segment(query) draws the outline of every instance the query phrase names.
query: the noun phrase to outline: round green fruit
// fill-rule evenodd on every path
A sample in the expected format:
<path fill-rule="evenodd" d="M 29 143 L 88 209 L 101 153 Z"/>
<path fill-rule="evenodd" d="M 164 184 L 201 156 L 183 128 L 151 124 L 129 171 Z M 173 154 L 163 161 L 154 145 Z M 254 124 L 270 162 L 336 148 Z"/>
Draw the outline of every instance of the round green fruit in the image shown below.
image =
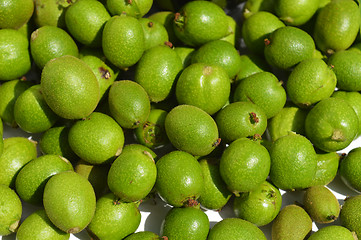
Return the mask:
<path fill-rule="evenodd" d="M 288 135 L 277 139 L 273 144 L 270 149 L 271 162 L 270 177 L 271 181 L 279 188 L 285 190 L 296 190 L 310 187 L 317 168 L 317 156 L 312 144 L 307 138 L 301 135 L 293 133 L 289 133 Z"/>
<path fill-rule="evenodd" d="M 165 127 L 166 133 L 171 143 L 178 149 L 189 153 L 195 156 L 205 156 L 212 152 L 220 142 L 218 135 L 218 128 L 215 121 L 208 113 L 197 107 L 189 105 L 178 105 L 169 112 L 165 120 Z"/>
<path fill-rule="evenodd" d="M 337 151 L 345 148 L 354 140 L 357 135 L 359 122 L 356 114 L 352 107 L 347 102 L 339 98 L 331 97 L 323 100 L 316 104 L 309 112 L 306 118 L 305 123 L 306 136 L 316 147 L 324 151 L 329 152 Z"/>
<path fill-rule="evenodd" d="M 2 197 L 1 196 L 0 203 L 0 236 L 5 236 L 9 235 L 17 230 L 19 226 L 21 217 L 22 215 L 22 205 L 21 201 L 19 197 L 14 190 L 2 184 L 0 184 L 0 193 Z"/>
<path fill-rule="evenodd" d="M 172 208 L 166 215 L 161 227 L 162 236 L 166 237 L 169 239 L 177 239 L 200 240 L 206 240 L 209 230 L 209 221 L 208 217 L 201 209 L 193 207 L 184 207 L 182 208 Z"/>
<path fill-rule="evenodd" d="M 90 222 L 94 216 L 96 204 L 96 197 L 93 188 L 88 180 L 74 171 L 65 171 L 52 176 L 48 181 L 45 186 L 43 197 L 43 204 L 47 215 L 53 224 L 64 232 L 74 234 L 83 230 Z"/>
<path fill-rule="evenodd" d="M 222 178 L 226 184 L 228 189 L 237 196 L 242 192 L 248 192 L 256 189 L 265 181 L 269 173 L 271 165 L 271 161 L 270 156 L 266 148 L 257 142 L 246 138 L 239 138 L 231 143 L 224 151 L 221 157 L 219 170 Z"/>
<path fill-rule="evenodd" d="M 240 194 L 240 196 L 235 198 L 233 202 L 233 211 L 237 217 L 248 221 L 253 223 L 258 226 L 263 226 L 273 221 L 273 220 L 278 214 L 281 208 L 282 202 L 282 197 L 280 191 L 273 185 L 267 181 L 265 181 L 256 189 L 252 191 Z"/>
<path fill-rule="evenodd" d="M 204 185 L 204 182 L 201 168 L 198 161 L 193 156 L 188 153 L 180 151 L 173 151 L 168 153 L 159 159 L 156 164 L 157 170 L 157 177 L 155 185 L 155 188 L 161 198 L 169 204 L 175 207 L 180 207 L 189 205 L 193 205 L 200 195 Z M 188 179 L 185 182 L 184 179 Z"/>
<path fill-rule="evenodd" d="M 93 112 L 99 101 L 100 93 L 98 81 L 90 68 L 81 60 L 72 56 L 66 55 L 49 61 L 44 67 L 41 76 L 41 88 L 45 101 L 54 112 L 61 117 L 67 119 L 78 119 L 85 118 Z"/>
<path fill-rule="evenodd" d="M 93 218 L 89 225 L 88 224 L 87 230 L 92 237 L 96 239 L 122 239 L 131 234 L 135 232 L 139 225 L 141 220 L 141 215 L 136 203 L 132 202 L 128 203 L 121 202 L 118 197 L 111 193 L 108 193 L 97 200 L 96 205 L 96 210 Z"/>
<path fill-rule="evenodd" d="M 201 62 L 197 62 L 190 65 L 182 71 L 177 81 L 175 91 L 176 97 L 180 105 L 181 104 L 186 104 L 196 106 L 211 115 L 215 113 L 223 107 L 229 99 L 231 87 L 231 83 L 228 75 L 225 69 L 218 65 Z"/>
<path fill-rule="evenodd" d="M 19 240 L 45 240 L 49 239 L 56 240 L 67 240 L 70 238 L 70 234 L 64 232 L 56 227 L 50 220 L 47 216 L 44 208 L 36 211 L 31 214 L 23 221 L 16 234 L 16 238 Z"/>
<path fill-rule="evenodd" d="M 252 137 L 257 134 L 261 136 L 265 132 L 267 125 L 267 117 L 264 112 L 262 108 L 250 102 L 235 102 L 227 105 L 218 112 L 215 118 L 219 131 L 221 139 L 225 142 L 229 143 L 239 138 L 246 137 Z"/>
<path fill-rule="evenodd" d="M 93 164 L 99 164 L 108 163 L 114 160 L 120 153 L 124 144 L 124 134 L 122 129 L 116 121 L 111 117 L 105 114 L 98 112 L 93 112 L 87 117 L 74 123 L 69 130 L 68 139 L 69 145 L 76 155 L 78 155 L 83 160 Z"/>
<path fill-rule="evenodd" d="M 214 225 L 209 231 L 208 240 L 224 240 L 228 239 L 247 240 L 252 239 L 265 240 L 267 239 L 263 232 L 256 226 L 252 223 L 242 219 L 236 218 L 225 218 Z"/>

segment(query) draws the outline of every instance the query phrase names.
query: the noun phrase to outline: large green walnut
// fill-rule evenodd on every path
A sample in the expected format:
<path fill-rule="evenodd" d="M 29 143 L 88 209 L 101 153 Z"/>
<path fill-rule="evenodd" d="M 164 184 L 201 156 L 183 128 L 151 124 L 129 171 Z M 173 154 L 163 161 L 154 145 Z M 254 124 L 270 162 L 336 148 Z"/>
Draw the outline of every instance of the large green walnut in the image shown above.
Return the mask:
<path fill-rule="evenodd" d="M 68 119 L 80 119 L 86 117 L 91 114 L 98 104 L 100 95 L 99 84 L 92 70 L 81 60 L 72 56 L 67 55 L 51 60 L 45 65 L 41 75 L 41 88 L 45 101 L 54 112 L 61 117 Z"/>
<path fill-rule="evenodd" d="M 109 19 L 106 23 L 103 30 L 102 39 L 102 46 L 104 54 L 110 62 L 119 68 L 124 69 L 134 65 L 141 57 L 144 51 L 144 35 L 142 27 L 140 23 L 136 18 L 127 15 L 121 14 L 123 15 L 116 15 Z"/>
<path fill-rule="evenodd" d="M 189 153 L 195 156 L 204 156 L 212 152 L 216 146 L 218 146 L 220 142 L 218 135 L 218 129 L 216 123 L 212 117 L 200 108 L 189 105 L 178 105 L 169 112 L 165 120 L 165 127 L 166 133 L 171 143 L 178 149 Z"/>
<path fill-rule="evenodd" d="M 68 140 L 71 149 L 83 160 L 93 164 L 99 164 L 108 163 L 114 160 L 120 153 L 124 144 L 124 134 L 122 129 L 116 121 L 111 117 L 105 114 L 98 112 L 94 112 L 87 117 L 74 123 L 69 131 Z"/>
<path fill-rule="evenodd" d="M 306 118 L 305 123 L 306 136 L 316 147 L 324 151 L 329 152 L 337 151 L 345 148 L 354 140 L 357 135 L 359 122 L 356 114 L 352 107 L 347 102 L 342 99 L 333 97 L 329 97 L 316 104 L 309 112 Z"/>
<path fill-rule="evenodd" d="M 175 91 L 176 97 L 180 105 L 181 104 L 186 104 L 196 106 L 211 115 L 215 113 L 223 107 L 229 99 L 231 87 L 231 83 L 226 70 L 221 66 L 214 63 L 196 62 L 185 68 L 181 73 L 177 81 Z"/>
<path fill-rule="evenodd" d="M 159 159 L 156 164 L 157 170 L 157 177 L 155 185 L 155 188 L 161 198 L 169 204 L 175 207 L 180 207 L 194 204 L 194 203 L 199 197 L 203 188 L 204 182 L 201 168 L 197 160 L 191 154 L 181 151 L 173 151 L 168 153 Z"/>
<path fill-rule="evenodd" d="M 135 69 L 135 73 L 134 80 L 138 83 L 145 89 L 148 94 L 151 101 L 154 102 L 158 102 L 162 101 L 171 96 L 174 92 L 175 85 L 177 80 L 178 76 L 182 69 L 182 63 L 180 58 L 174 50 L 166 45 L 156 46 L 144 52 L 143 56 L 140 59 Z"/>
<path fill-rule="evenodd" d="M 257 142 L 246 138 L 239 138 L 230 144 L 223 153 L 220 160 L 220 168 L 219 170 L 222 178 L 226 184 L 228 189 L 237 196 L 242 192 L 248 192 L 256 189 L 265 181 L 269 173 L 271 165 L 271 161 L 270 156 L 266 148 Z"/>
<path fill-rule="evenodd" d="M 90 222 L 94 216 L 96 204 L 96 197 L 93 188 L 88 180 L 84 177 L 73 171 L 65 171 L 52 176 L 48 181 L 45 186 L 43 197 L 43 204 L 47 215 L 53 224 L 64 232 L 75 234 L 83 230 Z"/>
<path fill-rule="evenodd" d="M 181 41 L 187 45 L 194 46 L 199 46 L 209 41 L 216 40 L 226 36 L 229 30 L 224 26 L 228 26 L 228 21 L 227 16 L 222 8 L 216 4 L 212 2 L 206 1 L 190 1 L 181 8 L 178 13 L 175 14 L 174 24 L 173 25 L 175 34 Z"/>

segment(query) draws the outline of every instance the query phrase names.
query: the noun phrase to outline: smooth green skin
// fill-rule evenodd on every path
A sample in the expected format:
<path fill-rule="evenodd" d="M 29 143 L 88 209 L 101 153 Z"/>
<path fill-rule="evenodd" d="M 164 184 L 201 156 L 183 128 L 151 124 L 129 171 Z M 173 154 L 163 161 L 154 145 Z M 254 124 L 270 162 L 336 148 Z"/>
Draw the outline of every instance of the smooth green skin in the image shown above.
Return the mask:
<path fill-rule="evenodd" d="M 288 25 L 295 26 L 299 26 L 304 24 L 312 18 L 312 17 L 316 12 L 319 6 L 319 0 L 306 0 L 302 1 L 292 0 L 275 0 L 275 4 L 274 6 L 276 15 L 283 21 Z"/>
<path fill-rule="evenodd" d="M 44 154 L 50 154 L 59 155 L 64 157 L 69 160 L 69 161 L 74 162 L 79 158 L 74 152 L 69 145 L 68 139 L 69 129 L 71 128 L 64 125 L 62 126 L 55 126 L 49 129 L 42 134 L 39 141 L 39 145 L 40 151 Z"/>
<path fill-rule="evenodd" d="M 260 11 L 253 14 L 248 18 L 246 18 L 242 25 L 242 34 L 246 47 L 253 53 L 259 55 L 263 55 L 264 50 L 265 46 L 264 39 L 266 38 L 273 32 L 277 29 L 285 26 L 286 25 L 273 14 L 269 12 L 264 11 Z"/>
<path fill-rule="evenodd" d="M 44 26 L 39 28 L 32 32 L 30 42 L 30 49 L 31 55 L 34 61 L 39 68 L 42 70 L 47 62 L 54 58 L 59 57 L 66 55 L 70 55 L 76 57 L 79 55 L 77 45 L 71 36 L 64 30 L 60 28 L 53 26 Z"/>
<path fill-rule="evenodd" d="M 153 187 L 156 181 L 157 173 L 157 169 L 155 163 L 149 152 L 144 151 L 142 152 L 134 150 L 135 151 L 122 152 L 112 164 L 109 171 L 107 179 L 108 185 L 110 190 L 123 202 L 135 202 L 143 199 L 149 194 Z"/>
<path fill-rule="evenodd" d="M 0 203 L 0 236 L 5 236 L 10 234 L 16 231 L 19 225 L 22 214 L 22 205 L 21 201 L 19 197 L 14 190 L 2 184 L 0 184 L 0 193 L 2 197 L 1 196 Z"/>
<path fill-rule="evenodd" d="M 67 8 L 65 15 L 65 21 L 68 32 L 79 42 L 87 46 L 100 48 L 102 45 L 102 32 L 105 24 L 111 17 L 104 5 L 100 2 L 96 0 L 78 0 L 73 4 Z"/>
<path fill-rule="evenodd" d="M 272 225 L 271 235 L 273 240 L 289 239 L 298 240 L 303 240 L 308 234 L 312 229 L 312 220 L 305 210 L 301 207 L 297 205 L 292 204 L 286 206 L 282 208 L 278 215 L 273 222 Z"/>
<path fill-rule="evenodd" d="M 241 37 L 241 28 L 234 18 L 228 15 L 227 14 L 228 26 L 228 34 L 224 37 L 220 39 L 230 43 L 235 47 L 238 49 L 239 44 Z"/>
<path fill-rule="evenodd" d="M 192 56 L 192 63 L 203 63 L 221 66 L 221 67 L 225 69 L 228 75 L 232 80 L 240 70 L 241 66 L 241 61 L 240 56 L 238 52 L 234 46 L 230 43 L 223 40 L 215 40 L 206 43 L 196 50 Z"/>
<path fill-rule="evenodd" d="M 325 6 L 333 0 L 319 0 L 319 9 L 323 8 Z"/>
<path fill-rule="evenodd" d="M 310 216 L 312 220 L 318 223 L 330 223 L 334 221 L 338 218 L 340 211 L 340 205 L 336 197 L 329 189 L 324 186 L 312 186 L 306 190 L 303 199 L 303 206 Z"/>
<path fill-rule="evenodd" d="M 107 163 L 115 159 L 119 154 L 124 144 L 124 134 L 122 129 L 116 121 L 111 117 L 105 114 L 98 112 L 94 112 L 84 119 L 76 121 L 69 131 L 68 139 L 69 145 L 76 155 L 77 155 L 82 159 L 92 164 L 100 164 Z"/>
<path fill-rule="evenodd" d="M 265 44 L 264 53 L 266 61 L 272 66 L 285 70 L 290 68 L 294 66 L 302 61 L 312 57 L 315 49 L 315 44 L 313 39 L 308 33 L 304 31 L 299 28 L 291 26 L 287 26 L 278 29 L 271 33 L 269 37 L 265 40 Z"/>
<path fill-rule="evenodd" d="M 361 207 L 360 209 L 361 203 L 361 195 L 356 195 L 358 196 L 354 196 L 347 198 L 342 206 L 340 214 L 341 225 L 351 231 L 356 233 L 358 238 L 360 238 L 361 236 L 361 220 L 360 222 L 361 214 Z"/>
<path fill-rule="evenodd" d="M 100 94 L 99 85 L 95 75 L 85 62 L 73 56 L 66 55 L 52 60 L 47 63 L 43 69 L 41 76 L 41 90 L 46 102 L 53 111 L 62 118 L 69 119 L 79 119 L 84 118 L 91 114 L 97 105 L 99 101 Z"/>
<path fill-rule="evenodd" d="M 106 193 L 108 193 L 107 177 L 110 166 L 111 165 L 105 164 L 95 165 L 88 163 L 87 162 L 83 160 L 79 160 L 75 165 L 74 167 L 74 171 L 83 176 L 90 182 L 93 187 L 94 191 L 96 195 L 97 199 L 102 196 Z"/>
<path fill-rule="evenodd" d="M 115 67 L 105 61 L 104 61 L 99 57 L 92 55 L 86 55 L 79 58 L 84 61 L 92 70 L 96 77 L 98 81 L 100 90 L 100 101 L 105 101 L 108 92 L 110 87 L 116 79 L 119 73 L 119 70 Z"/>
<path fill-rule="evenodd" d="M 335 225 L 330 225 L 332 226 L 327 226 L 318 230 L 318 231 L 312 234 L 307 240 L 327 240 L 331 239 L 336 240 L 355 240 L 353 233 L 346 228 L 341 226 Z"/>
<path fill-rule="evenodd" d="M 189 105 L 178 105 L 169 112 L 165 120 L 165 127 L 166 133 L 171 143 L 178 149 L 189 153 L 195 156 L 203 156 L 207 155 L 213 151 L 215 147 L 219 145 L 220 138 L 219 140 L 218 128 L 213 118 L 203 110 L 197 107 Z"/>
<path fill-rule="evenodd" d="M 147 152 L 147 154 L 149 153 L 151 157 L 152 157 L 154 161 L 157 161 L 158 159 L 158 157 L 156 153 L 151 149 L 143 145 L 135 143 L 130 143 L 132 144 L 126 144 L 123 149 L 122 152 L 122 153 L 129 152 L 127 151 L 132 152 L 137 151 L 141 153 Z"/>
<path fill-rule="evenodd" d="M 316 152 L 317 154 L 317 165 L 316 172 L 312 181 L 311 186 L 326 185 L 328 184 L 336 177 L 339 165 L 340 157 L 337 152 L 323 153 Z"/>
<path fill-rule="evenodd" d="M 360 12 L 358 6 L 355 1 L 347 0 L 335 0 L 337 1 L 332 1 L 324 7 L 319 10 L 315 23 L 313 37 L 318 49 L 327 54 L 331 54 L 337 51 L 344 50 L 351 46 L 359 32 L 360 20 Z"/>
<path fill-rule="evenodd" d="M 53 225 L 53 224 L 47 216 L 44 209 L 41 209 L 36 211 L 31 214 L 23 221 L 18 230 L 16 234 L 16 239 L 21 240 L 45 240 L 49 239 L 58 240 L 67 240 L 70 238 L 70 234 L 62 231 Z"/>
<path fill-rule="evenodd" d="M 245 3 L 243 11 L 243 16 L 245 19 L 248 18 L 255 13 L 262 11 L 273 13 L 275 12 L 274 8 L 275 0 L 247 0 Z"/>
<path fill-rule="evenodd" d="M 94 215 L 96 204 L 96 197 L 92 186 L 86 178 L 73 171 L 65 171 L 52 176 L 48 181 L 45 186 L 43 198 L 43 204 L 47 215 L 53 224 L 64 232 L 75 234 L 83 230 L 91 221 Z"/>
<path fill-rule="evenodd" d="M 351 106 L 345 101 L 339 98 L 330 97 L 319 102 L 310 110 L 306 118 L 305 123 L 306 137 L 318 148 L 327 152 L 334 152 L 343 149 L 349 145 L 355 138 L 357 136 L 359 123 L 357 115 Z"/>
<path fill-rule="evenodd" d="M 266 115 L 268 120 L 269 119 L 276 115 L 284 106 L 286 102 L 286 92 L 282 85 L 283 83 L 277 79 L 275 75 L 270 72 L 260 72 L 252 75 L 240 81 L 235 89 L 233 93 L 233 102 L 244 101 L 248 101 L 253 103 L 261 107 Z"/>
<path fill-rule="evenodd" d="M 154 102 L 159 102 L 164 100 L 173 94 L 176 82 L 179 75 L 183 67 L 181 59 L 173 49 L 165 45 L 160 46 L 156 46 L 145 51 L 143 55 L 137 64 L 135 71 L 134 80 L 138 83 L 145 89 L 148 94 L 151 101 Z"/>
<path fill-rule="evenodd" d="M 215 118 L 219 131 L 220 136 L 223 142 L 229 143 L 239 138 L 246 137 L 252 137 L 256 134 L 262 135 L 265 131 L 267 127 L 267 117 L 265 113 L 262 108 L 250 102 L 235 102 L 231 103 L 220 110 L 217 114 Z"/>
<path fill-rule="evenodd" d="M 0 117 L 0 158 L 2 154 L 4 149 L 4 145 L 3 134 L 3 123 Z"/>
<path fill-rule="evenodd" d="M 108 193 L 97 200 L 95 214 L 90 224 L 88 225 L 87 230 L 91 236 L 96 236 L 96 239 L 122 239 L 130 234 L 134 233 L 140 224 L 141 219 L 141 215 L 136 203 L 133 202 L 129 203 L 124 203 L 119 200 L 113 193 Z"/>
<path fill-rule="evenodd" d="M 17 125 L 15 121 L 14 112 L 14 106 L 17 99 L 21 94 L 22 93 L 31 86 L 31 82 L 27 81 L 19 80 L 12 80 L 2 83 L 0 86 L 0 116 L 2 119 L 3 123 L 4 123 L 13 127 L 16 127 Z"/>
<path fill-rule="evenodd" d="M 361 69 L 360 71 L 361 65 L 360 63 L 361 59 L 361 53 L 354 51 L 345 50 L 343 51 L 339 51 L 330 56 L 327 62 L 331 67 L 337 78 L 337 87 L 339 90 L 352 91 L 361 91 L 361 84 L 359 83 L 361 80 Z"/>
<path fill-rule="evenodd" d="M 108 10 L 112 16 L 116 15 L 120 15 L 124 13 L 129 16 L 140 18 L 144 16 L 151 9 L 153 2 L 153 0 L 141 0 L 125 1 L 111 0 L 107 0 L 106 2 L 106 6 Z"/>
<path fill-rule="evenodd" d="M 149 115 L 150 111 L 150 102 L 149 97 L 145 89 L 139 84 L 133 81 L 129 80 L 122 80 L 114 82 L 110 88 L 108 97 L 109 107 L 112 117 L 118 122 L 121 127 L 129 129 L 133 129 L 143 125 L 147 119 Z"/>
<path fill-rule="evenodd" d="M 270 155 L 265 147 L 255 141 L 245 138 L 239 138 L 231 143 L 224 151 L 221 157 L 220 162 L 219 170 L 222 178 L 226 184 L 228 189 L 237 196 L 242 192 L 248 192 L 256 189 L 265 181 L 270 171 L 271 163 Z"/>
<path fill-rule="evenodd" d="M 149 116 L 147 120 L 144 125 L 139 127 L 135 129 L 135 134 L 137 139 L 139 143 L 153 149 L 163 146 L 169 143 L 169 140 L 166 134 L 165 129 L 165 119 L 168 113 L 166 111 L 159 109 L 151 109 Z"/>
<path fill-rule="evenodd" d="M 252 191 L 246 193 L 242 193 L 240 196 L 235 198 L 233 202 L 233 210 L 236 216 L 237 217 L 248 221 L 258 226 L 263 226 L 270 223 L 278 214 L 281 208 L 282 202 L 282 197 L 280 191 L 273 185 L 267 181 L 264 181 L 258 188 Z"/>
<path fill-rule="evenodd" d="M 211 228 L 207 239 L 210 240 L 248 240 L 250 239 L 265 240 L 267 239 L 263 232 L 259 228 L 253 224 L 245 220 L 237 218 L 225 218 L 217 223 Z"/>
<path fill-rule="evenodd" d="M 360 93 L 356 91 L 352 91 L 352 92 L 337 90 L 339 91 L 335 91 L 332 95 L 332 97 L 341 98 L 347 102 L 353 109 L 355 112 L 357 116 L 359 121 L 358 134 L 357 133 L 358 136 L 361 135 L 361 95 Z"/>
<path fill-rule="evenodd" d="M 161 227 L 161 235 L 169 238 L 167 239 L 181 240 L 185 239 L 192 240 L 206 240 L 209 231 L 210 225 L 208 217 L 201 209 L 192 207 L 187 207 L 183 208 L 173 208 L 167 213 Z"/>
<path fill-rule="evenodd" d="M 162 45 L 169 41 L 168 34 L 167 30 L 166 29 L 163 24 L 155 20 L 153 20 L 146 18 L 140 18 L 139 21 L 141 23 L 144 33 L 144 50 L 147 50 L 155 46 Z"/>
<path fill-rule="evenodd" d="M 345 184 L 347 186 L 354 191 L 355 191 L 360 194 L 361 190 L 361 186 L 360 182 L 361 178 L 360 179 L 361 168 L 360 164 L 359 164 L 361 156 L 361 148 L 359 147 L 353 149 L 342 159 L 339 165 L 339 174 L 341 178 L 341 179 Z"/>
<path fill-rule="evenodd" d="M 104 27 L 102 37 L 102 46 L 104 54 L 109 61 L 119 68 L 126 69 L 131 66 L 138 62 L 142 56 L 144 51 L 144 34 L 143 29 L 138 19 L 123 14 L 119 16 L 118 15 L 114 16 L 107 21 Z"/>
<path fill-rule="evenodd" d="M 21 199 L 26 202 L 36 205 L 42 205 L 43 195 L 44 189 L 47 182 L 52 176 L 58 173 L 65 171 L 72 171 L 73 167 L 70 162 L 66 159 L 62 157 L 55 155 L 43 155 L 31 161 L 22 168 L 21 169 L 16 178 L 15 184 L 15 188 Z"/>
<path fill-rule="evenodd" d="M 174 31 L 176 36 L 185 44 L 191 46 L 200 46 L 210 41 L 219 39 L 225 37 L 228 33 L 228 28 L 223 26 L 228 26 L 228 21 L 227 16 L 222 8 L 216 4 L 212 2 L 208 1 L 191 1 L 182 6 L 182 7 L 176 15 L 173 25 Z"/>
<path fill-rule="evenodd" d="M 307 115 L 307 111 L 294 105 L 293 103 L 286 103 L 286 105 L 273 117 L 268 121 L 267 127 L 272 141 L 275 141 L 281 137 L 288 135 L 289 132 L 294 132 L 303 135 L 305 135 L 304 123 Z"/>
<path fill-rule="evenodd" d="M 20 32 L 14 29 L 0 29 L 0 62 L 2 63 L 0 67 L 0 81 L 6 81 L 16 79 L 21 77 L 27 73 L 31 68 L 31 61 L 29 47 L 29 39 Z"/>
<path fill-rule="evenodd" d="M 194 54 L 195 50 L 195 48 L 184 46 L 186 47 L 175 47 L 174 50 L 181 59 L 182 60 L 183 68 L 183 69 L 187 67 L 191 64 L 192 55 Z"/>
<path fill-rule="evenodd" d="M 175 17 L 175 13 L 170 11 L 158 11 L 153 13 L 147 18 L 149 19 L 157 21 L 163 24 L 167 31 L 169 40 L 173 45 L 178 46 L 182 45 L 181 41 L 177 38 L 174 32 L 173 26 L 173 22 Z"/>
<path fill-rule="evenodd" d="M 182 7 L 182 4 L 184 4 L 187 2 L 189 2 L 189 0 L 178 1 L 170 0 L 157 0 L 155 1 L 157 5 L 157 6 L 161 7 L 160 8 L 169 10 L 174 12 L 181 7 Z M 233 1 L 229 1 L 231 2 L 229 3 L 225 0 L 210 0 L 210 1 L 215 3 L 221 7 L 222 9 L 226 8 L 227 4 L 235 4 Z"/>
<path fill-rule="evenodd" d="M 17 125 L 23 130 L 30 133 L 40 133 L 45 131 L 52 127 L 56 123 L 59 118 L 59 116 L 54 113 L 47 104 L 42 94 L 40 83 L 29 88 L 22 93 L 17 99 L 14 106 L 14 119 Z"/>
<path fill-rule="evenodd" d="M 307 138 L 301 135 L 293 133 L 291 133 L 286 136 L 280 138 L 275 141 L 271 147 L 270 151 L 271 161 L 270 179 L 278 188 L 289 191 L 304 189 L 310 187 L 317 168 L 317 156 L 312 144 Z"/>
<path fill-rule="evenodd" d="M 19 28 L 29 21 L 34 11 L 34 4 L 33 0 L 2 0 L 0 3 L 0 29 L 17 29 Z"/>
<path fill-rule="evenodd" d="M 187 206 L 199 198 L 204 185 L 204 181 L 201 168 L 197 160 L 193 156 L 188 153 L 180 151 L 171 151 L 162 157 L 156 162 L 157 172 L 157 177 L 155 185 L 155 188 L 161 198 L 170 205 L 177 207 Z M 187 178 L 187 181 L 183 180 Z"/>
<path fill-rule="evenodd" d="M 266 71 L 271 72 L 271 68 L 270 67 L 265 60 L 265 59 L 255 54 L 251 53 L 247 54 L 240 55 L 241 62 L 240 69 L 238 73 L 236 79 L 234 79 L 234 81 L 233 85 L 237 86 L 238 83 L 243 79 L 256 73 Z"/>
<path fill-rule="evenodd" d="M 143 231 L 135 233 L 134 233 L 125 238 L 124 240 L 157 240 L 161 239 L 158 235 L 150 231 Z"/>
<path fill-rule="evenodd" d="M 212 115 L 221 109 L 227 102 L 229 98 L 231 90 L 231 82 L 226 70 L 219 65 L 215 64 L 201 62 L 197 62 L 190 65 L 182 71 L 176 83 L 175 93 L 179 104 L 185 104 L 195 106 L 205 111 L 210 115 Z"/>
<path fill-rule="evenodd" d="M 3 184 L 12 188 L 15 188 L 15 181 L 18 174 L 22 167 L 32 160 L 36 158 L 37 156 L 36 142 L 23 137 L 12 137 L 4 139 L 4 149 L 2 154 L 0 158 L 0 184 Z"/>
<path fill-rule="evenodd" d="M 226 205 L 232 194 L 228 189 L 226 185 L 222 179 L 219 170 L 219 163 L 216 162 L 216 159 L 207 158 L 199 160 L 202 171 L 204 180 L 204 186 L 198 201 L 200 203 L 202 208 L 209 210 L 220 210 Z"/>
<path fill-rule="evenodd" d="M 2 119 L 2 123 L 3 123 L 15 128 L 17 127 L 17 123 L 15 122 L 14 115 L 14 106 L 19 96 L 25 91 L 33 85 L 32 82 L 28 81 L 24 78 L 13 80 L 12 80 L 4 82 L 0 85 L 0 116 Z"/>
<path fill-rule="evenodd" d="M 287 92 L 287 96 L 291 99 L 292 102 L 301 107 L 306 108 L 326 98 L 330 97 L 333 93 L 335 89 L 338 79 L 333 71 L 323 60 L 314 58 L 310 58 L 305 60 L 301 62 L 293 69 L 288 78 L 286 88 Z"/>
<path fill-rule="evenodd" d="M 33 15 L 34 21 L 38 27 L 47 26 L 55 26 L 66 30 L 65 16 L 65 12 L 68 7 L 74 2 L 77 0 L 70 0 L 70 4 L 68 0 L 55 1 L 51 0 L 34 0 L 35 5 L 35 9 Z"/>

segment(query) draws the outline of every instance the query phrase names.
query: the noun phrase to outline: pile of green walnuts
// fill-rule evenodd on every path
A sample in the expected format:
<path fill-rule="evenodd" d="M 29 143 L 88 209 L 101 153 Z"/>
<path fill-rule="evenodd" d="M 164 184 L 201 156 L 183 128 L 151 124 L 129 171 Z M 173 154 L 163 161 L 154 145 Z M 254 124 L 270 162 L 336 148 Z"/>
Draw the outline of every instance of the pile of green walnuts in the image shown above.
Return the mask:
<path fill-rule="evenodd" d="M 0 0 L 0 136 L 0 236 L 15 235 L 17 240 L 34 239 L 69 239 L 72 234 L 85 234 L 94 239 L 111 239 L 142 240 L 161 239 L 178 240 L 267 239 L 354 240 L 361 237 L 361 148 L 354 144 L 361 133 L 361 71 L 360 2 L 352 0 L 252 0 L 244 1 L 98 0 Z M 168 210 L 154 233 L 145 226 L 143 231 L 137 231 L 143 219 L 140 210 L 145 205 Z M 337 181 L 346 199 L 337 199 L 331 187 Z M 223 219 L 215 223 L 208 218 L 210 212 L 219 212 Z M 297 193 L 297 203 L 285 203 L 285 196 Z M 25 202 L 35 210 L 25 217 L 22 210 Z M 227 216 L 221 212 L 227 207 L 233 213 Z M 313 233 L 313 223 L 320 227 Z M 266 234 L 267 225 L 271 232 Z"/>

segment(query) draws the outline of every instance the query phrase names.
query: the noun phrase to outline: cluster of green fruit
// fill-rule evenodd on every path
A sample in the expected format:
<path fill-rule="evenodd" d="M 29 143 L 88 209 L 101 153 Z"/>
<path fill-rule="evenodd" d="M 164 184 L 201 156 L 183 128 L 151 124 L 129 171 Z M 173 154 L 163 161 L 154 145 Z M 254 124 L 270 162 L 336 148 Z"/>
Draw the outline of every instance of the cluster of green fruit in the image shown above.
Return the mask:
<path fill-rule="evenodd" d="M 353 240 L 361 236 L 361 147 L 343 155 L 338 154 L 361 135 L 361 76 L 360 3 L 350 0 L 303 0 L 194 1 L 144 0 L 0 0 L 0 135 L 3 136 L 3 123 L 35 136 L 36 140 L 19 136 L 0 139 L 0 237 L 16 232 L 16 239 L 69 239 L 70 235 L 86 230 L 93 239 L 179 239 L 184 240 L 267 239 L 259 227 L 272 223 L 272 239 Z M 149 231 L 136 232 L 141 220 L 139 206 L 156 195 L 171 207 L 160 227 L 160 235 Z M 341 205 L 333 193 L 326 186 L 338 176 L 355 194 Z M 224 219 L 210 228 L 210 222 L 204 210 L 218 211 L 231 202 L 234 217 Z M 305 192 L 302 204 L 282 206 L 281 190 Z M 22 201 L 42 208 L 22 221 Z M 341 225 L 327 226 L 310 235 L 313 221 L 324 224 L 334 222 L 340 215 Z M 232 17 L 232 7 L 242 2 L 242 16 Z"/>

